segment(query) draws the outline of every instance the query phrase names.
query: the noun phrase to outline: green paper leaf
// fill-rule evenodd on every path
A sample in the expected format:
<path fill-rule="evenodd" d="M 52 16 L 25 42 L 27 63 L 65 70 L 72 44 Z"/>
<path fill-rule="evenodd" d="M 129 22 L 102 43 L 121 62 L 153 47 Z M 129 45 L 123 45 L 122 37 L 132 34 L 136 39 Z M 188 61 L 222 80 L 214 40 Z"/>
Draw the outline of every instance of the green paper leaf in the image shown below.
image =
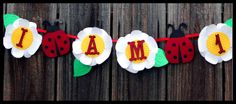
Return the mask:
<path fill-rule="evenodd" d="M 75 59 L 74 62 L 74 77 L 79 77 L 84 75 L 88 73 L 89 71 L 90 73 L 90 71 L 92 67 L 93 66 L 89 66 L 84 64 L 79 61 L 80 60 Z"/>
<path fill-rule="evenodd" d="M 231 18 L 227 20 L 226 20 L 225 24 L 231 27 L 232 27 L 232 18 Z"/>
<path fill-rule="evenodd" d="M 3 16 L 5 29 L 9 24 L 13 24 L 15 20 L 19 19 L 20 17 L 14 14 L 6 14 Z"/>
<path fill-rule="evenodd" d="M 166 59 L 165 52 L 160 48 L 158 48 L 158 53 L 156 54 L 155 61 L 155 65 L 153 66 L 157 67 L 161 67 L 167 64 L 168 64 L 168 60 Z"/>

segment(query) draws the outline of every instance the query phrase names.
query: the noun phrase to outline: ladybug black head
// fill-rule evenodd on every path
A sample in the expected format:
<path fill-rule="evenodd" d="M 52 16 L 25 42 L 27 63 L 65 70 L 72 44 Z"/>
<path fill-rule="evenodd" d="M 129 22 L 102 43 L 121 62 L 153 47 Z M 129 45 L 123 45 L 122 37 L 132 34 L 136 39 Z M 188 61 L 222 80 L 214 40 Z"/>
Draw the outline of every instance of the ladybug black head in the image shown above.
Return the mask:
<path fill-rule="evenodd" d="M 54 25 L 50 25 L 52 24 L 47 20 L 44 20 L 42 24 L 43 24 L 44 29 L 46 29 L 48 33 L 49 32 L 54 32 L 61 29 L 59 27 L 59 22 L 57 21 L 54 22 Z"/>
<path fill-rule="evenodd" d="M 172 29 L 172 32 L 170 36 L 170 38 L 173 38 L 184 37 L 185 35 L 182 29 L 182 28 L 187 29 L 187 25 L 184 23 L 182 23 L 180 24 L 178 29 L 174 29 L 176 28 L 172 25 L 170 24 L 168 24 L 168 30 L 171 26 Z"/>

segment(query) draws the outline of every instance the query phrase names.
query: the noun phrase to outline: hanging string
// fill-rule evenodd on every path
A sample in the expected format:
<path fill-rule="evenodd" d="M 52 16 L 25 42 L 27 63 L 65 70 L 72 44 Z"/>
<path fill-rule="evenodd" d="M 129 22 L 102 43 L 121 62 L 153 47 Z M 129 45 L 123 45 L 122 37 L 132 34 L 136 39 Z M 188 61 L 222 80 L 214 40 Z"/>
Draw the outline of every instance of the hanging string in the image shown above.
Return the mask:
<path fill-rule="evenodd" d="M 199 37 L 199 33 L 195 33 L 193 34 L 189 34 L 184 37 L 190 38 L 194 38 Z"/>
<path fill-rule="evenodd" d="M 156 43 L 157 42 L 168 41 L 170 39 L 168 38 L 155 38 Z"/>
<path fill-rule="evenodd" d="M 197 33 L 193 33 L 195 34 L 189 34 L 185 35 L 185 37 L 190 38 L 195 38 L 199 36 L 199 34 Z M 169 40 L 171 38 L 155 38 L 155 41 L 158 42 L 163 42 L 164 40 L 164 42 Z M 80 38 L 76 36 L 71 34 L 67 34 L 68 37 L 74 39 L 78 39 Z M 47 33 L 47 31 L 39 28 L 37 28 L 37 31 L 40 33 Z M 117 39 L 112 39 L 112 42 L 115 43 L 117 42 Z"/>
<path fill-rule="evenodd" d="M 80 39 L 76 36 L 71 34 L 67 34 L 68 37 L 71 38 L 76 39 Z M 47 33 L 47 31 L 39 28 L 37 28 L 37 31 L 40 33 Z"/>
<path fill-rule="evenodd" d="M 39 28 L 37 28 L 37 31 L 40 33 L 47 33 L 47 31 Z"/>
<path fill-rule="evenodd" d="M 71 38 L 76 39 L 80 39 L 76 36 L 71 34 L 67 34 L 68 37 Z"/>
<path fill-rule="evenodd" d="M 115 43 L 118 41 L 116 39 L 112 39 L 112 42 Z"/>

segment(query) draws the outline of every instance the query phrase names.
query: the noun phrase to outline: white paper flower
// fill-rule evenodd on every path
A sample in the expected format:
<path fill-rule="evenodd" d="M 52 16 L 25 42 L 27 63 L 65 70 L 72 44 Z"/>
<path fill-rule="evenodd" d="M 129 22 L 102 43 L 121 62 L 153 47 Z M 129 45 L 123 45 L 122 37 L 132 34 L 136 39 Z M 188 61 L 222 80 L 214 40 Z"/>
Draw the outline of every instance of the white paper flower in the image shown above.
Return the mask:
<path fill-rule="evenodd" d="M 35 28 L 37 28 L 36 24 L 27 20 L 20 18 L 14 22 L 14 23 L 7 26 L 6 29 L 5 35 L 3 39 L 3 44 L 6 49 L 11 49 L 12 47 L 11 53 L 14 57 L 19 58 L 24 57 L 28 58 L 36 52 L 40 45 L 42 41 L 42 36 L 38 34 L 37 29 Z"/>
<path fill-rule="evenodd" d="M 95 27 L 88 27 L 79 32 L 78 35 L 77 35 L 79 39 L 77 39 L 73 42 L 72 47 L 74 56 L 82 63 L 86 65 L 94 66 L 94 65 L 103 63 L 109 56 L 111 52 L 112 46 L 112 40 L 110 36 L 109 36 L 107 32 L 102 29 Z M 89 50 L 88 46 L 89 47 L 94 47 L 96 44 L 96 49 L 99 54 L 93 54 L 95 55 L 87 54 L 85 54 L 89 51 L 95 52 L 95 48 Z M 90 45 L 90 42 L 93 43 L 92 40 L 91 36 L 96 36 L 94 37 L 95 43 L 95 44 Z"/>
<path fill-rule="evenodd" d="M 149 69 L 153 67 L 155 63 L 155 57 L 158 51 L 158 47 L 155 41 L 152 37 L 147 35 L 147 34 L 142 32 L 138 30 L 134 30 L 129 34 L 124 37 L 120 37 L 117 42 L 115 47 L 117 56 L 117 60 L 120 66 L 128 71 L 132 73 L 136 73 L 139 71 L 144 70 L 144 68 L 145 68 Z M 137 50 L 138 42 L 139 40 L 139 42 L 144 41 L 143 46 L 142 46 L 144 50 L 144 56 L 147 58 L 140 59 L 142 56 L 141 47 L 139 50 L 135 55 L 134 57 L 136 57 L 136 60 L 132 60 L 132 57 L 131 52 L 134 51 L 134 48 L 132 49 L 131 50 L 130 43 L 135 42 L 136 46 L 135 46 Z M 137 57 L 137 53 L 138 53 L 139 56 Z"/>
<path fill-rule="evenodd" d="M 200 53 L 209 63 L 214 64 L 220 63 L 223 61 L 230 61 L 228 60 L 232 59 L 232 28 L 222 23 L 220 23 L 216 25 L 214 24 L 207 26 L 204 27 L 200 33 L 198 41 L 198 48 Z"/>

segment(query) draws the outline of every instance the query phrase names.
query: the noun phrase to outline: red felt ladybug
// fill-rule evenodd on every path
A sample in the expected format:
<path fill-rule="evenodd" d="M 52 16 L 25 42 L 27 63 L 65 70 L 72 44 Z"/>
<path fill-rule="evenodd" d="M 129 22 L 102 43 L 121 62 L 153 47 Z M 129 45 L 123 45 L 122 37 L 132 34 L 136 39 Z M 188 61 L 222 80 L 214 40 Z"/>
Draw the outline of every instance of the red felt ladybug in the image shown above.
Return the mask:
<path fill-rule="evenodd" d="M 183 24 L 180 24 L 178 29 L 176 31 L 173 25 L 168 24 L 168 28 L 170 27 L 172 28 L 172 32 L 170 36 L 170 38 L 167 42 L 164 50 L 167 58 L 170 64 L 171 63 L 180 63 L 182 60 L 182 63 L 190 62 L 193 58 L 194 54 L 194 49 L 193 45 L 190 40 L 186 37 L 185 38 L 184 32 L 180 29 L 182 29 L 181 27 L 185 28 L 186 30 L 187 26 L 185 23 L 181 23 Z"/>
<path fill-rule="evenodd" d="M 59 29 L 59 23 L 57 22 L 56 21 L 52 27 L 49 21 L 44 21 L 43 24 L 47 31 L 47 32 L 48 33 L 44 34 L 42 42 L 42 48 L 44 53 L 49 57 L 53 58 L 55 57 L 64 55 L 68 53 L 70 49 L 70 40 L 66 33 L 62 30 Z"/>

